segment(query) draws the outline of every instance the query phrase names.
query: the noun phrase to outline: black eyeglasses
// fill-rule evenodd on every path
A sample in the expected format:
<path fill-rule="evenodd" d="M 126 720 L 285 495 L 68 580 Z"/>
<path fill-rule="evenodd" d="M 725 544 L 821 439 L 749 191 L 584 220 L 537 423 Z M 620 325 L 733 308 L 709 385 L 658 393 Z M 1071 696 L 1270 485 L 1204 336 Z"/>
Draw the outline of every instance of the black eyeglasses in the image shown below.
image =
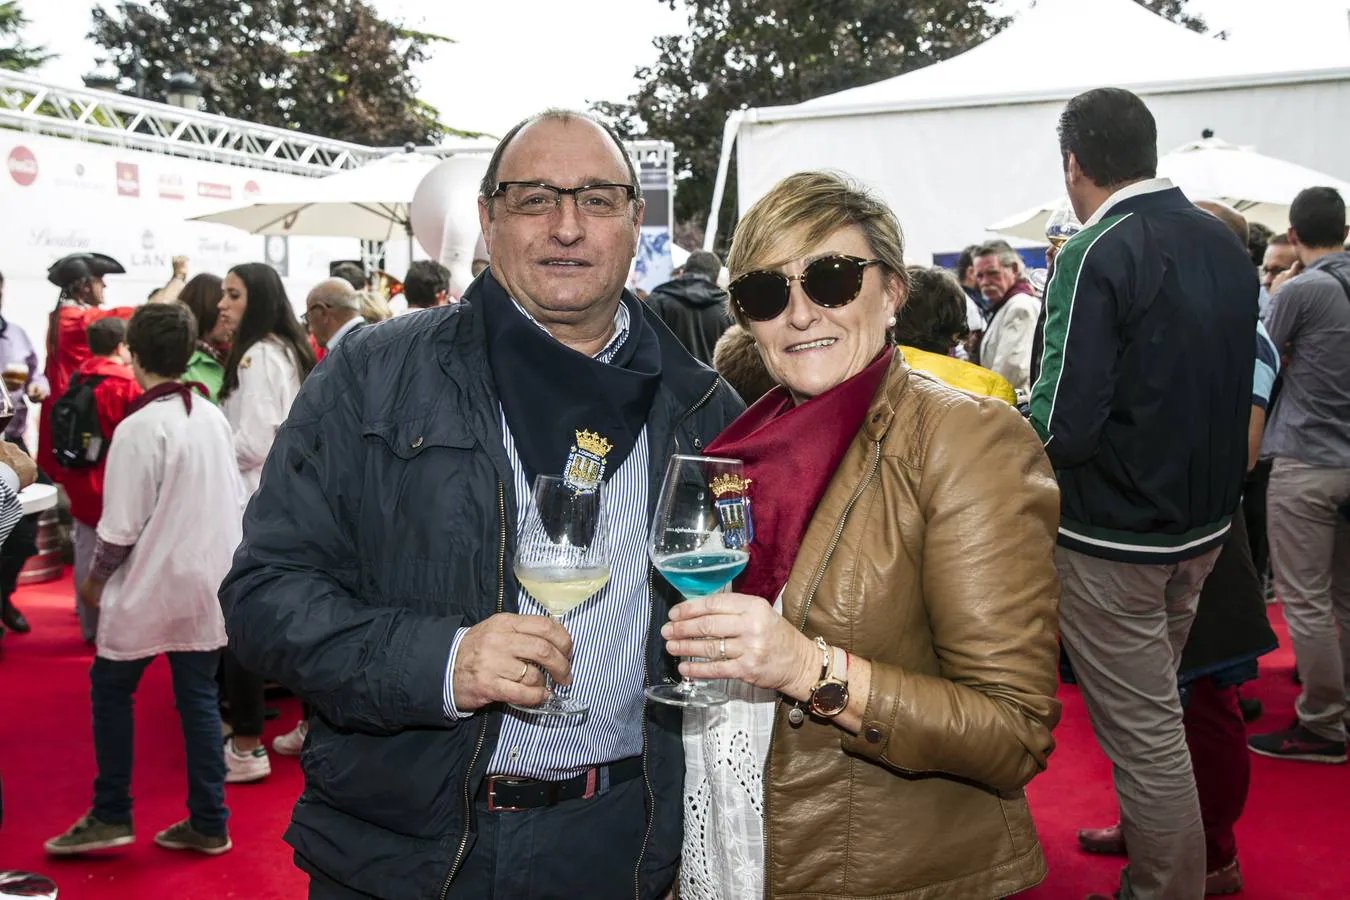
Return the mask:
<path fill-rule="evenodd" d="M 730 298 L 745 317 L 754 321 L 771 321 L 783 313 L 789 302 L 792 281 L 801 281 L 804 292 L 817 305 L 827 308 L 840 308 L 854 301 L 861 291 L 866 267 L 881 263 L 880 259 L 866 259 L 845 255 L 829 255 L 817 259 L 808 264 L 801 275 L 789 276 L 777 271 L 759 270 L 746 273 L 732 282 L 729 287 Z"/>
<path fill-rule="evenodd" d="M 301 324 L 307 327 L 310 322 L 310 316 L 313 311 L 320 309 L 329 309 L 332 307 L 328 304 L 317 303 L 308 308 L 304 314 L 300 318 Z"/>
<path fill-rule="evenodd" d="M 561 207 L 564 196 L 572 196 L 579 214 L 596 217 L 613 217 L 623 215 L 627 210 L 629 202 L 636 199 L 636 190 L 632 184 L 599 183 L 570 188 L 562 188 L 542 182 L 503 181 L 497 184 L 492 196 L 502 198 L 508 211 L 520 215 L 548 215 Z"/>

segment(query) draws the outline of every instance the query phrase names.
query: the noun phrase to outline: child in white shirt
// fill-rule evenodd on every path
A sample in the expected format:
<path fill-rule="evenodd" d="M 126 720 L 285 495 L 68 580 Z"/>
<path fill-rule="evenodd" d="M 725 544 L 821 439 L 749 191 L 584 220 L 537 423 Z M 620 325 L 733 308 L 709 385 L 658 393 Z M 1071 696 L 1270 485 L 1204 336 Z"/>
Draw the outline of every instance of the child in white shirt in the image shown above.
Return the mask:
<path fill-rule="evenodd" d="M 133 733 L 132 698 L 144 670 L 158 654 L 167 656 L 187 750 L 189 817 L 156 835 L 157 846 L 218 855 L 231 849 L 224 798 L 225 769 L 215 676 L 226 637 L 217 591 L 241 537 L 241 512 L 246 493 L 237 467 L 229 423 L 219 409 L 178 381 L 193 351 L 197 330 L 190 310 L 179 304 L 150 304 L 135 312 L 126 332 L 136 378 L 146 393 L 131 406 L 108 453 L 104 502 L 93 566 L 79 588 L 82 601 L 101 610 L 97 638 L 97 655 L 91 671 L 94 737 L 97 766 L 93 808 L 65 833 L 45 843 L 49 855 L 73 855 L 133 842 L 130 792 Z"/>

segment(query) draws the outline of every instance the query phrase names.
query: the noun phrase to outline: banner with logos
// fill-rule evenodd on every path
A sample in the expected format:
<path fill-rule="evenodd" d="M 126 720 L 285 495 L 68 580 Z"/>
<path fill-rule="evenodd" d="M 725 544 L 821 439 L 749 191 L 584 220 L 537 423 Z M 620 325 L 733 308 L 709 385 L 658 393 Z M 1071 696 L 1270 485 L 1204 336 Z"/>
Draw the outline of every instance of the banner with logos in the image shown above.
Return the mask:
<path fill-rule="evenodd" d="M 39 347 L 44 345 L 46 319 L 59 293 L 45 278 L 48 265 L 70 252 L 87 251 L 106 253 L 120 261 L 128 273 L 107 278 L 106 300 L 109 305 L 136 305 L 169 280 L 173 256 L 188 256 L 190 274 L 208 272 L 223 276 L 230 267 L 243 262 L 266 261 L 282 275 L 293 305 L 300 311 L 310 286 L 327 277 L 329 260 L 359 257 L 359 242 L 354 239 L 305 238 L 263 238 L 225 226 L 184 221 L 188 217 L 288 193 L 304 177 L 0 129 L 0 157 L 6 164 L 0 175 L 0 271 L 4 276 L 3 312 L 7 320 L 23 326 Z"/>

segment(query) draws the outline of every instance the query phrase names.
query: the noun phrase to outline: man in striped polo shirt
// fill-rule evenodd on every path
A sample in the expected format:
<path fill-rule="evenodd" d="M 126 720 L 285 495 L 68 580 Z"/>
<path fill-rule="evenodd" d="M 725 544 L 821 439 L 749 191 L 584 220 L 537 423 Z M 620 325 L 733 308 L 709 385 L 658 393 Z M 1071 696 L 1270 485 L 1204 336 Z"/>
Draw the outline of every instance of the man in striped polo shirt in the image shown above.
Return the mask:
<path fill-rule="evenodd" d="M 1175 676 L 1203 586 L 1229 530 L 1245 471 L 1259 284 L 1245 250 L 1220 221 L 1195 207 L 1169 180 L 1157 178 L 1156 124 L 1141 99 L 1124 90 L 1099 89 L 1074 97 L 1060 116 L 1059 134 L 1067 191 L 1083 229 L 1061 248 L 1045 298 L 1046 320 L 1039 376 L 1031 392 L 1031 418 L 1057 471 L 1062 497 L 1057 562 L 1062 583 L 1061 630 L 1100 745 L 1112 761 L 1129 863 L 1121 875 L 1120 898 L 1199 900 L 1205 888 L 1205 842 Z"/>

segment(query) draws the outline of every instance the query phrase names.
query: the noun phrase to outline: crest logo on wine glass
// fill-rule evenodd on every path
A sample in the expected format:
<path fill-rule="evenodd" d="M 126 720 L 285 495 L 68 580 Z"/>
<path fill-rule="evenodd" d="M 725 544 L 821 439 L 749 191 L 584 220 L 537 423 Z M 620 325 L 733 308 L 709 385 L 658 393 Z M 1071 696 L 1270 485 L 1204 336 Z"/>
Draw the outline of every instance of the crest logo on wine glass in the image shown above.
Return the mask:
<path fill-rule="evenodd" d="M 753 539 L 753 525 L 747 489 L 753 481 L 733 474 L 726 474 L 713 479 L 709 486 L 716 498 L 716 508 L 723 531 L 723 542 L 729 549 L 745 549 Z"/>
<path fill-rule="evenodd" d="M 593 493 L 602 484 L 606 466 L 606 458 L 613 445 L 601 435 L 583 429 L 575 432 L 575 442 L 570 450 L 564 472 L 563 479 L 566 484 L 579 494 Z"/>

